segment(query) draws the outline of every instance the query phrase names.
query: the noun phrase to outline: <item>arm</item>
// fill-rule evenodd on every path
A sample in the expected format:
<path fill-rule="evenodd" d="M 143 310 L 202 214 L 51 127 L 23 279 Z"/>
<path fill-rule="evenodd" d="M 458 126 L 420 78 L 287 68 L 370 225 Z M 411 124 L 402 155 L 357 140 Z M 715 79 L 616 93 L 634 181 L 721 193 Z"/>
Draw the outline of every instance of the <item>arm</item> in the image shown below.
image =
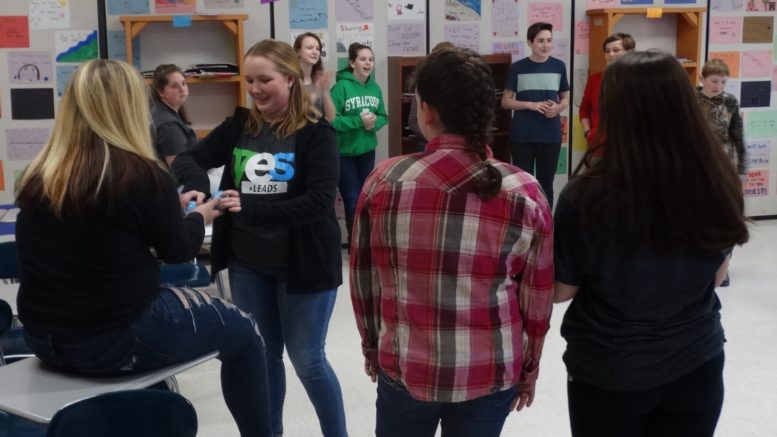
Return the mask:
<path fill-rule="evenodd" d="M 345 115 L 345 90 L 343 86 L 338 86 L 337 82 L 331 91 L 331 95 L 335 110 L 335 116 L 331 123 L 336 131 L 363 130 L 364 128 L 364 123 L 360 115 Z"/>
<path fill-rule="evenodd" d="M 729 137 L 737 155 L 737 171 L 739 175 L 745 175 L 746 173 L 745 163 L 746 155 L 746 150 L 744 142 L 743 120 L 740 114 L 738 102 L 734 101 L 731 109 L 732 115 L 729 126 Z"/>
<path fill-rule="evenodd" d="M 553 252 L 553 226 L 550 210 L 543 196 L 538 196 L 533 220 L 535 233 L 522 271 L 518 288 L 525 343 L 523 347 L 524 351 L 522 370 L 518 383 L 518 393 L 513 403 L 516 410 L 531 406 L 535 393 L 535 386 L 538 375 L 540 360 L 546 334 L 548 330 L 552 308 L 554 275 Z"/>
<path fill-rule="evenodd" d="M 373 267 L 371 248 L 369 244 L 370 232 L 369 210 L 370 206 L 370 193 L 375 185 L 376 174 L 372 174 L 367 180 L 360 196 L 357 204 L 352 232 L 352 240 L 349 259 L 350 269 L 350 281 L 351 299 L 358 330 L 361 338 L 362 351 L 365 358 L 365 371 L 375 383 L 379 369 L 378 358 L 378 337 L 381 324 L 380 301 L 381 289 L 377 274 Z"/>
<path fill-rule="evenodd" d="M 539 111 L 539 102 L 519 101 L 515 99 L 515 94 L 512 90 L 505 89 L 501 99 L 501 105 L 503 109 L 510 110 L 524 110 Z"/>
<path fill-rule="evenodd" d="M 378 98 L 379 100 L 378 107 L 375 114 L 376 116 L 375 124 L 371 130 L 371 132 L 376 132 L 388 123 L 388 115 L 385 109 L 384 100 L 382 94 L 378 88 Z"/>
<path fill-rule="evenodd" d="M 237 133 L 242 130 L 242 126 L 245 122 L 245 113 L 238 109 L 234 115 L 228 118 L 213 130 L 192 149 L 177 156 L 173 163 L 171 168 L 176 178 L 184 187 L 184 192 L 194 190 L 210 194 L 210 182 L 206 170 L 219 167 L 226 163 L 230 151 L 237 140 Z"/>
<path fill-rule="evenodd" d="M 177 155 L 186 151 L 186 147 L 188 140 L 185 132 L 173 122 L 160 124 L 156 129 L 155 141 L 158 152 L 164 157 L 165 161 L 169 167 Z"/>
<path fill-rule="evenodd" d="M 731 256 L 730 251 L 725 257 L 723 262 L 717 271 L 715 277 L 715 287 L 718 288 L 725 279 L 728 272 Z"/>
<path fill-rule="evenodd" d="M 546 118 L 554 118 L 559 116 L 561 112 L 567 108 L 569 104 L 569 91 L 559 92 L 559 102 L 549 102 L 549 109 L 545 109 L 539 112 L 544 114 Z"/>
<path fill-rule="evenodd" d="M 554 303 L 561 303 L 572 299 L 577 293 L 579 289 L 579 286 L 571 285 L 558 281 L 556 281 L 554 291 Z"/>
<path fill-rule="evenodd" d="M 587 133 L 591 130 L 591 121 L 592 101 L 592 81 L 590 76 L 585 87 L 579 110 L 579 116 L 580 122 L 582 126 L 586 137 L 587 137 Z"/>
<path fill-rule="evenodd" d="M 302 134 L 298 132 L 297 136 L 298 145 L 297 154 L 305 153 L 305 157 L 299 161 L 304 167 L 305 178 L 304 182 L 305 190 L 302 194 L 286 200 L 269 203 L 262 202 L 255 204 L 253 208 L 244 207 L 242 213 L 247 222 L 253 224 L 271 228 L 292 228 L 307 225 L 319 221 L 333 209 L 339 176 L 339 153 L 336 146 L 335 134 L 331 127 L 325 123 L 314 125 L 309 125 L 306 138 L 302 138 Z"/>
<path fill-rule="evenodd" d="M 336 113 L 335 106 L 331 94 L 330 86 L 331 82 L 329 73 L 326 71 L 321 71 L 318 76 L 318 85 L 323 104 L 324 116 L 330 123 L 334 120 Z"/>

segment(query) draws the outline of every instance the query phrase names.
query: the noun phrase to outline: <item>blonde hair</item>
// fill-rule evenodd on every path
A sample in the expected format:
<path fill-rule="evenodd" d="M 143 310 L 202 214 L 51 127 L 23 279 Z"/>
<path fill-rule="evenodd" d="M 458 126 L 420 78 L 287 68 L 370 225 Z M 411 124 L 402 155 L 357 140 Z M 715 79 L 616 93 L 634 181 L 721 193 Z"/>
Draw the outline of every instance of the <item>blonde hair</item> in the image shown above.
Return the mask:
<path fill-rule="evenodd" d="M 303 88 L 303 74 L 300 66 L 297 52 L 288 43 L 270 39 L 265 39 L 251 47 L 244 56 L 244 61 L 249 57 L 263 57 L 273 62 L 280 74 L 293 78 L 287 110 L 281 119 L 277 121 L 276 134 L 279 138 L 286 137 L 301 129 L 309 122 L 316 123 L 318 111 L 312 107 L 309 95 Z M 248 130 L 256 135 L 262 130 L 265 121 L 254 102 L 251 107 L 248 123 Z"/>
<path fill-rule="evenodd" d="M 117 168 L 128 169 L 139 162 L 128 157 L 135 157 L 162 168 L 151 145 L 150 122 L 147 88 L 136 70 L 122 61 L 108 60 L 92 60 L 82 65 L 76 70 L 66 86 L 51 135 L 43 149 L 25 170 L 17 190 L 17 202 L 21 205 L 40 201 L 41 197 L 46 198 L 53 213 L 60 217 L 66 212 L 81 212 L 98 198 L 104 197 L 105 185 L 116 191 L 115 179 L 125 176 L 115 174 Z"/>

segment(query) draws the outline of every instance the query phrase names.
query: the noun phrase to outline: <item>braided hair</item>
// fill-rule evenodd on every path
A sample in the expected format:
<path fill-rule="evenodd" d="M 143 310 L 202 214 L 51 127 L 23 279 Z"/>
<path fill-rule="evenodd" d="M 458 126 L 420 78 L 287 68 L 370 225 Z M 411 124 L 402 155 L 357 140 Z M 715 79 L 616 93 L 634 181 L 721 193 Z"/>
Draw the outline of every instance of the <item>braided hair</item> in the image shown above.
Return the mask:
<path fill-rule="evenodd" d="M 502 176 L 487 157 L 486 148 L 491 139 L 490 132 L 494 121 L 495 89 L 491 69 L 479 54 L 468 49 L 458 48 L 447 48 L 436 50 L 419 63 L 414 72 L 413 83 L 420 100 L 436 110 L 446 133 L 462 135 L 468 143 L 468 149 L 483 161 L 483 170 L 477 179 L 477 189 L 479 197 L 488 198 L 495 196 L 501 188 Z"/>

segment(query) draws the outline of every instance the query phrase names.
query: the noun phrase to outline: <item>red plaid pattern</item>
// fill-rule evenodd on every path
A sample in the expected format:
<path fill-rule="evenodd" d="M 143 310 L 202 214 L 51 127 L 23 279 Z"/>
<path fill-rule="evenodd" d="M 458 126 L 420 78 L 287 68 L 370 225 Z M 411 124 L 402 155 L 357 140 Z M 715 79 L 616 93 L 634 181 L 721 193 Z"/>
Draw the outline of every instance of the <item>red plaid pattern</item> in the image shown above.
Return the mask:
<path fill-rule="evenodd" d="M 444 134 L 427 144 L 425 153 L 402 156 L 382 162 L 366 181 L 358 203 L 350 253 L 351 297 L 364 352 L 377 348 L 381 371 L 404 385 L 414 398 L 427 401 L 460 402 L 486 395 L 520 384 L 533 385 L 536 381 L 543 342 L 549 326 L 554 283 L 551 212 L 536 179 L 516 167 L 493 161 L 503 176 L 502 190 L 495 198 L 481 199 L 475 192 L 476 179 L 484 167 L 477 156 L 467 151 L 464 137 Z"/>

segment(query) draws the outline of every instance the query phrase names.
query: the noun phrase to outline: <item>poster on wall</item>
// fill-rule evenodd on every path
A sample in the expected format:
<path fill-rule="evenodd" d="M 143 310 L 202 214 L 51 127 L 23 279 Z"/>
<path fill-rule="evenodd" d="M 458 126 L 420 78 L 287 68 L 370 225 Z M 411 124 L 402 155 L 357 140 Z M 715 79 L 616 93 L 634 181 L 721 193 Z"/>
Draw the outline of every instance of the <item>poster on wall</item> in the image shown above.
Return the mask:
<path fill-rule="evenodd" d="M 70 27 L 70 13 L 69 0 L 29 0 L 29 21 L 31 29 L 61 29 Z"/>
<path fill-rule="evenodd" d="M 41 120 L 54 118 L 54 106 L 53 89 L 49 88 L 31 88 L 29 89 L 21 88 L 19 89 L 11 89 L 11 111 L 13 120 Z"/>
<path fill-rule="evenodd" d="M 361 22 L 373 20 L 373 0 L 335 0 L 335 14 L 337 21 Z"/>
<path fill-rule="evenodd" d="M 387 54 L 404 56 L 422 54 L 426 54 L 425 23 L 412 22 L 410 23 L 389 23 L 387 26 Z"/>
<path fill-rule="evenodd" d="M 155 12 L 158 14 L 194 13 L 196 9 L 196 0 L 154 0 Z"/>
<path fill-rule="evenodd" d="M 479 21 L 481 17 L 481 0 L 446 0 L 445 9 L 445 19 L 449 21 Z"/>
<path fill-rule="evenodd" d="M 373 27 L 371 23 L 352 24 L 346 23 L 342 23 L 337 26 L 337 52 L 342 53 L 347 53 L 349 46 L 353 43 L 357 42 L 365 45 L 371 47 L 373 46 L 374 36 Z"/>
<path fill-rule="evenodd" d="M 60 65 L 56 67 L 57 91 L 57 97 L 60 98 L 62 97 L 66 86 L 70 78 L 75 71 L 78 67 L 78 65 Z"/>
<path fill-rule="evenodd" d="M 27 51 L 25 52 L 8 52 L 8 69 L 10 82 L 15 83 L 48 83 L 52 81 L 53 75 L 52 56 L 51 52 L 43 51 Z"/>
<path fill-rule="evenodd" d="M 425 21 L 426 13 L 426 4 L 425 0 L 407 0 L 403 1 L 387 1 L 387 16 L 388 20 L 417 21 Z"/>
<path fill-rule="evenodd" d="M 519 34 L 519 4 L 513 0 L 493 0 L 491 8 L 491 23 L 492 35 L 495 37 L 517 37 Z"/>
<path fill-rule="evenodd" d="M 746 197 L 767 196 L 769 195 L 769 170 L 765 169 L 761 169 L 759 170 L 751 170 L 747 172 L 746 181 L 744 185 L 743 192 Z"/>
<path fill-rule="evenodd" d="M 773 0 L 746 0 L 746 11 L 753 12 L 758 12 L 777 11 L 777 1 Z"/>
<path fill-rule="evenodd" d="M 108 14 L 113 15 L 147 14 L 150 12 L 149 7 L 149 0 L 107 0 L 107 4 Z"/>
<path fill-rule="evenodd" d="M 327 0 L 289 0 L 289 27 L 292 29 L 319 29 L 328 27 L 328 23 Z"/>
<path fill-rule="evenodd" d="M 67 62 L 78 63 L 98 58 L 97 30 L 71 30 L 69 31 L 59 31 L 55 33 L 55 50 L 57 62 Z"/>
<path fill-rule="evenodd" d="M 29 128 L 25 129 L 7 129 L 6 134 L 7 156 L 9 161 L 31 161 L 40 152 L 48 139 L 49 135 L 49 128 Z"/>
<path fill-rule="evenodd" d="M 528 14 L 527 21 L 528 25 L 539 22 L 546 22 L 553 25 L 553 31 L 556 32 L 563 30 L 563 3 L 528 3 Z"/>
<path fill-rule="evenodd" d="M 0 16 L 0 48 L 29 48 L 29 24 L 26 16 Z"/>
<path fill-rule="evenodd" d="M 744 4 L 745 0 L 711 0 L 710 5 L 710 10 L 713 12 L 725 12 L 742 11 L 744 8 Z"/>
<path fill-rule="evenodd" d="M 450 42 L 459 47 L 467 48 L 478 52 L 480 49 L 479 33 L 480 27 L 478 23 L 446 23 L 444 29 L 445 40 Z"/>
<path fill-rule="evenodd" d="M 244 0 L 204 0 L 204 9 L 230 9 L 241 8 L 245 7 Z"/>

